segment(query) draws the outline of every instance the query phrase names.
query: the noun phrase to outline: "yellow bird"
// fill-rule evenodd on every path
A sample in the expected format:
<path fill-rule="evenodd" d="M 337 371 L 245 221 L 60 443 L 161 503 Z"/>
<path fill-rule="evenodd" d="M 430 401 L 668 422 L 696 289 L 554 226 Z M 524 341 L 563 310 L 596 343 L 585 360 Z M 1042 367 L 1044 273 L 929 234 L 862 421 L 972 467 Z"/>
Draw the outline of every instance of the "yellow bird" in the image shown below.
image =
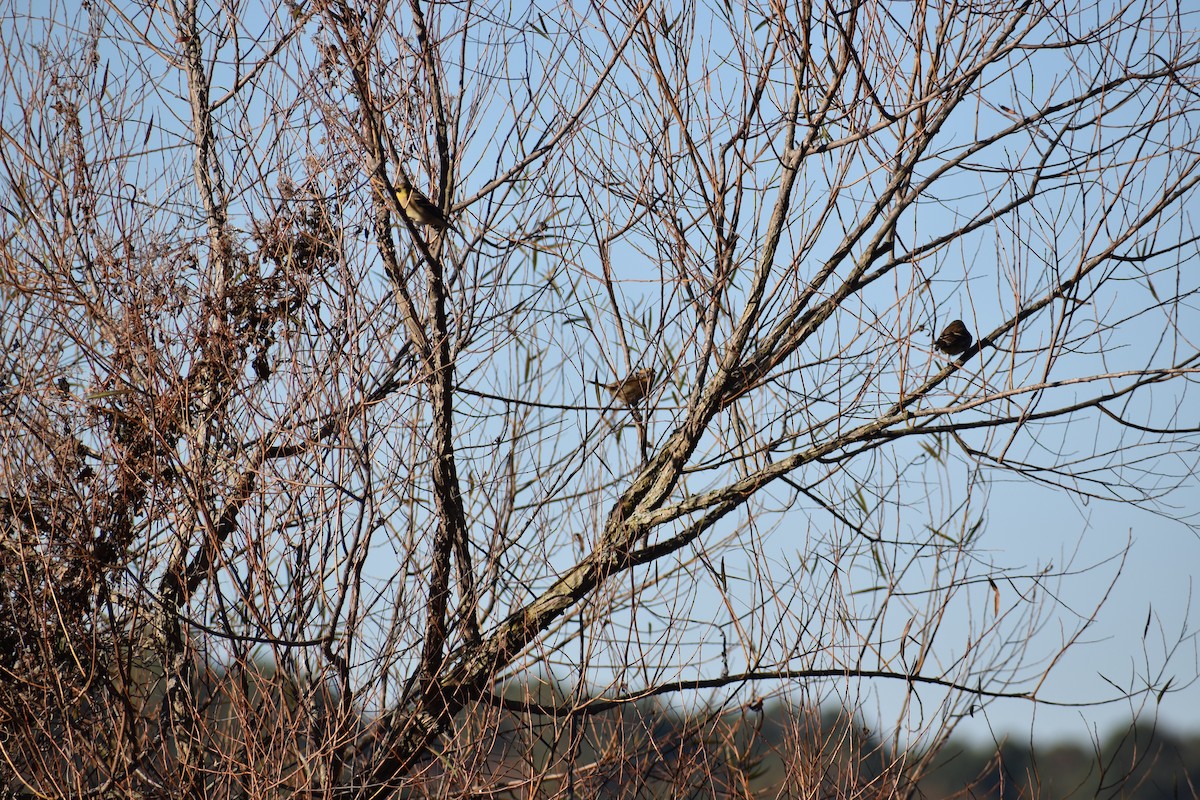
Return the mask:
<path fill-rule="evenodd" d="M 432 227 L 439 232 L 452 227 L 442 210 L 420 191 L 413 186 L 404 175 L 400 173 L 395 184 L 395 191 L 398 204 L 408 218 L 415 224 L 426 225 Z"/>

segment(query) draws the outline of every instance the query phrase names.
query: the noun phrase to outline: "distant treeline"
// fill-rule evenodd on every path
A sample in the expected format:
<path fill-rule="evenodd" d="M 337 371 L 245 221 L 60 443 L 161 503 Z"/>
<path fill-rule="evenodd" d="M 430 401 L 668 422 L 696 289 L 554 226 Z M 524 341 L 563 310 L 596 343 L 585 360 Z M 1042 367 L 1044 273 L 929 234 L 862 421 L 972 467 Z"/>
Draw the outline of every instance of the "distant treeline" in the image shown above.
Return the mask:
<path fill-rule="evenodd" d="M 907 797 L 941 800 L 950 798 L 1001 799 L 1127 798 L 1131 800 L 1158 800 L 1200 797 L 1200 734 L 1180 735 L 1145 721 L 1107 731 L 1094 741 L 1081 740 L 1037 746 L 1010 737 L 991 746 L 965 744 L 953 738 L 937 750 L 896 752 L 862 721 L 828 710 L 818 713 L 779 700 L 757 706 L 682 714 L 670 705 L 648 702 L 590 718 L 579 726 L 574 755 L 576 766 L 602 762 L 604 745 L 614 737 L 645 736 L 641 752 L 652 753 L 659 763 L 631 768 L 643 784 L 636 797 L 677 796 L 679 763 L 697 757 L 697 738 L 704 739 L 703 758 L 714 759 L 714 783 L 725 789 L 716 796 L 792 797 L 813 795 L 823 798 L 875 798 Z M 604 782 L 586 781 L 589 797 L 631 797 L 619 770 Z M 514 734 L 528 743 L 532 717 L 512 717 L 503 740 Z M 561 687 L 543 687 L 541 701 L 552 695 L 551 705 L 566 698 Z M 735 790 L 740 778 L 747 793 Z"/>

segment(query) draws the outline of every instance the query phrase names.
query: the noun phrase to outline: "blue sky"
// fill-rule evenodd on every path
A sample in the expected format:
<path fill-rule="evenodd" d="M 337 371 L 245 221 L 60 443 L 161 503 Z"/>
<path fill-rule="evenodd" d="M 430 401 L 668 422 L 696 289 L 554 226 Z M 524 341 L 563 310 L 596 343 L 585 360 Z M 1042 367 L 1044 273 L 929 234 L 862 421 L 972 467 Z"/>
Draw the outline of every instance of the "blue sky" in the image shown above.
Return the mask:
<path fill-rule="evenodd" d="M 1200 600 L 1195 583 L 1200 557 L 1200 538 L 1186 527 L 1161 516 L 1118 503 L 1095 501 L 1084 507 L 1063 494 L 995 476 L 988 529 L 979 546 L 997 560 L 1011 564 L 1099 565 L 1063 580 L 1058 615 L 1068 630 L 1074 619 L 1091 617 L 1110 579 L 1116 581 L 1092 625 L 1055 668 L 1041 695 L 1046 699 L 1070 703 L 1090 702 L 1143 688 L 1149 680 L 1160 687 L 1169 677 L 1177 691 L 1165 695 L 1160 704 L 1156 696 L 1080 708 L 1037 706 L 1021 701 L 999 701 L 990 707 L 987 719 L 966 720 L 960 731 L 976 739 L 1003 732 L 1019 737 L 1031 734 L 1039 741 L 1068 737 L 1079 738 L 1129 722 L 1135 713 L 1179 731 L 1199 732 L 1195 710 L 1200 707 L 1196 630 L 1200 620 Z M 1042 646 L 1053 647 L 1063 630 L 1051 623 L 1038 633 Z M 1193 491 L 1184 500 L 1197 498 Z"/>

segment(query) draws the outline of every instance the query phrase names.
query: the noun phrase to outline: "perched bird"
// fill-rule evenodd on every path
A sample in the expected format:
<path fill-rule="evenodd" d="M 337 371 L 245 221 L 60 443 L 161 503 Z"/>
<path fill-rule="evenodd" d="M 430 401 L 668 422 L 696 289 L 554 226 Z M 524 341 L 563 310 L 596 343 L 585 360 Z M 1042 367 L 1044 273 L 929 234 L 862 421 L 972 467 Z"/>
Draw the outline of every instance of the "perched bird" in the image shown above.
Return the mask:
<path fill-rule="evenodd" d="M 649 391 L 654 381 L 654 371 L 648 367 L 635 370 L 622 380 L 606 383 L 593 380 L 593 383 L 606 389 L 617 399 L 631 406 L 637 404 Z"/>
<path fill-rule="evenodd" d="M 973 336 L 962 320 L 954 320 L 946 326 L 939 337 L 934 342 L 935 347 L 949 355 L 956 355 L 964 352 L 972 345 Z"/>
<path fill-rule="evenodd" d="M 439 207 L 429 200 L 420 190 L 416 189 L 404 175 L 400 172 L 395 183 L 395 193 L 399 205 L 409 219 L 416 224 L 427 225 L 439 231 L 452 227 L 449 221 Z"/>

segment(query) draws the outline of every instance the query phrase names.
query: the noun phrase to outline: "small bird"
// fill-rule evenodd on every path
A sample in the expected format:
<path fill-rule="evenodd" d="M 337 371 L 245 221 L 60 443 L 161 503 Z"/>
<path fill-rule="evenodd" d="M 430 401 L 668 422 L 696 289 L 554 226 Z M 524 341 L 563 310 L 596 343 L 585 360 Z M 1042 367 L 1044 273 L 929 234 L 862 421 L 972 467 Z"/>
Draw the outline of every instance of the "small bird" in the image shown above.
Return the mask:
<path fill-rule="evenodd" d="M 635 370 L 622 380 L 606 383 L 594 380 L 593 383 L 606 389 L 617 399 L 631 406 L 637 404 L 649 391 L 653 383 L 654 377 L 654 370 L 648 367 Z"/>
<path fill-rule="evenodd" d="M 972 345 L 973 336 L 962 320 L 955 320 L 948 324 L 941 334 L 934 342 L 935 347 L 949 355 L 957 355 L 966 351 Z"/>
<path fill-rule="evenodd" d="M 404 175 L 400 172 L 395 183 L 396 198 L 399 205 L 409 219 L 416 224 L 427 225 L 439 231 L 452 227 L 449 221 L 439 207 L 432 202 L 419 190 L 414 187 Z"/>

